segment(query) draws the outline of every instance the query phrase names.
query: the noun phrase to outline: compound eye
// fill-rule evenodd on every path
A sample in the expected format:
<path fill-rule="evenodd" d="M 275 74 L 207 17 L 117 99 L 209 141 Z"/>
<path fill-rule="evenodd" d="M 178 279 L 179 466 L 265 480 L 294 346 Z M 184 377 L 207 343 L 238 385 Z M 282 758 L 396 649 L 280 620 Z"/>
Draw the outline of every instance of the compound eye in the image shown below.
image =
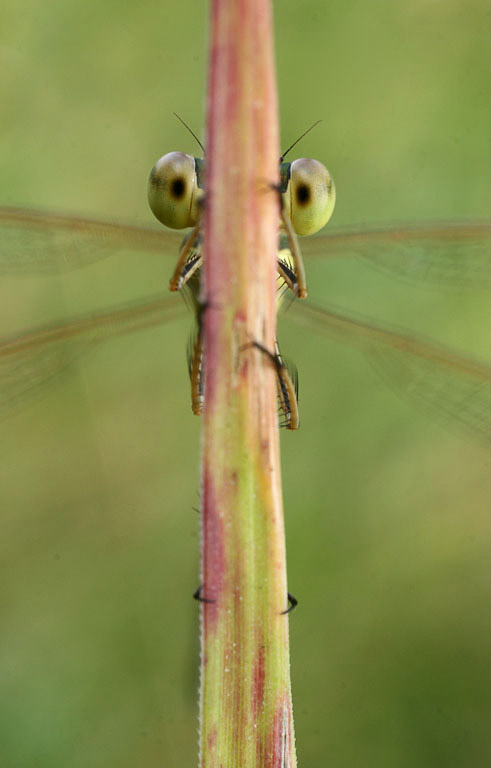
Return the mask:
<path fill-rule="evenodd" d="M 310 235 L 319 231 L 331 217 L 334 208 L 336 195 L 334 183 L 326 167 L 317 160 L 308 158 L 301 158 L 292 162 L 290 172 L 290 181 L 284 199 L 290 219 L 297 235 Z"/>
<path fill-rule="evenodd" d="M 199 202 L 202 194 L 197 185 L 195 162 L 194 158 L 187 154 L 180 152 L 172 152 L 165 155 L 158 160 L 152 169 L 148 180 L 147 191 L 148 202 L 153 213 L 158 220 L 165 225 L 174 229 L 180 229 L 196 225 L 200 215 Z"/>

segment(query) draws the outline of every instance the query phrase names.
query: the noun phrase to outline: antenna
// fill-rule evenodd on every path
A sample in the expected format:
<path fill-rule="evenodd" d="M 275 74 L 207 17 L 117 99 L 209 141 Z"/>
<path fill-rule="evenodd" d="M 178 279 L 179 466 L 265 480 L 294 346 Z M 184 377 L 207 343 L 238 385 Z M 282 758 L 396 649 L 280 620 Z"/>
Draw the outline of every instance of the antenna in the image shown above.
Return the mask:
<path fill-rule="evenodd" d="M 295 145 L 312 130 L 315 126 L 319 124 L 323 120 L 318 120 L 312 124 L 309 128 L 294 141 L 287 150 L 283 152 L 280 158 L 280 165 L 286 156 Z"/>
<path fill-rule="evenodd" d="M 175 112 L 173 112 L 174 116 L 178 119 L 189 132 L 191 134 L 198 144 L 203 152 L 204 155 L 205 153 L 205 149 L 201 142 L 196 135 L 192 130 L 179 115 Z"/>

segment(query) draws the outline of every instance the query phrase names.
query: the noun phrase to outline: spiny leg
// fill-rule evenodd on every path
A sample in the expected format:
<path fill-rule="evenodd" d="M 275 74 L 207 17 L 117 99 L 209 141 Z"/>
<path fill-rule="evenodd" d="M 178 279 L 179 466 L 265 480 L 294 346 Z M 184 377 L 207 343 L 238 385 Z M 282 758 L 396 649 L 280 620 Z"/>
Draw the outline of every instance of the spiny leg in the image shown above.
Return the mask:
<path fill-rule="evenodd" d="M 192 410 L 195 415 L 201 415 L 203 411 L 204 397 L 204 376 L 203 357 L 204 353 L 202 324 L 198 320 L 198 326 L 195 334 L 191 336 L 188 352 L 188 367 L 191 384 L 191 400 Z"/>
<path fill-rule="evenodd" d="M 188 370 L 191 383 L 191 400 L 192 410 L 195 415 L 202 415 L 204 402 L 204 335 L 203 318 L 208 304 L 201 299 L 201 270 L 197 270 L 192 276 L 186 286 L 185 296 L 190 300 L 195 318 L 195 328 L 190 337 L 187 352 Z"/>
<path fill-rule="evenodd" d="M 294 270 L 289 271 L 295 275 L 295 281 L 292 286 L 289 281 L 282 268 L 285 265 L 278 261 L 278 271 L 290 288 L 297 294 L 300 299 L 305 299 L 307 296 L 307 289 L 305 269 L 301 252 L 297 237 L 283 204 L 283 200 L 281 197 L 280 210 L 280 215 L 285 229 L 289 244 Z"/>
<path fill-rule="evenodd" d="M 201 225 L 199 221 L 198 223 L 191 231 L 184 241 L 180 251 L 174 272 L 170 280 L 169 287 L 170 291 L 176 291 L 181 289 L 190 278 L 195 271 L 201 266 L 202 260 L 201 252 L 196 254 L 196 259 L 191 260 L 191 266 L 186 269 L 188 259 L 199 236 Z"/>
<path fill-rule="evenodd" d="M 298 285 L 295 270 L 282 259 L 279 258 L 277 261 L 277 270 L 279 275 L 282 279 L 286 285 L 293 293 L 298 294 Z"/>
<path fill-rule="evenodd" d="M 293 263 L 293 268 L 284 269 L 286 265 L 283 260 L 279 259 L 277 264 L 278 272 L 290 289 L 301 299 L 307 298 L 307 290 L 305 269 L 301 252 L 297 236 L 286 211 L 282 194 L 283 190 L 281 184 L 277 185 L 272 185 L 278 196 L 280 215 L 289 245 L 290 252 Z"/>
<path fill-rule="evenodd" d="M 275 353 L 272 352 L 258 342 L 251 342 L 250 346 L 257 348 L 264 353 L 273 364 L 277 375 L 277 383 L 278 397 L 280 404 L 280 408 L 284 417 L 284 425 L 287 429 L 292 430 L 298 429 L 300 424 L 296 386 L 280 354 L 278 342 L 275 339 Z"/>
<path fill-rule="evenodd" d="M 284 259 L 278 259 L 277 264 L 278 273 L 292 292 L 302 299 L 307 297 L 306 275 L 301 252 L 297 236 L 286 211 L 282 194 L 285 190 L 281 184 L 268 183 L 267 187 L 275 191 L 277 195 L 279 207 L 280 216 L 288 243 L 293 266 L 289 266 Z"/>

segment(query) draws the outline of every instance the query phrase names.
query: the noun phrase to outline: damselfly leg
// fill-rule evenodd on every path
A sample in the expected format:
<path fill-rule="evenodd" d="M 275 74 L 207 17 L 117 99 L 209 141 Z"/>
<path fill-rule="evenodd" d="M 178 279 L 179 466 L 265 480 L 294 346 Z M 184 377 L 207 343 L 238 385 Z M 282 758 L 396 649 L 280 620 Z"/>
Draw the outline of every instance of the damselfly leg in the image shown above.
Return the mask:
<path fill-rule="evenodd" d="M 272 352 L 263 345 L 258 342 L 254 341 L 242 348 L 255 348 L 262 352 L 272 363 L 276 373 L 277 379 L 277 389 L 280 412 L 283 418 L 282 426 L 290 430 L 295 430 L 299 428 L 298 391 L 298 380 L 295 369 L 289 370 L 280 353 L 278 342 L 275 339 L 275 351 Z"/>

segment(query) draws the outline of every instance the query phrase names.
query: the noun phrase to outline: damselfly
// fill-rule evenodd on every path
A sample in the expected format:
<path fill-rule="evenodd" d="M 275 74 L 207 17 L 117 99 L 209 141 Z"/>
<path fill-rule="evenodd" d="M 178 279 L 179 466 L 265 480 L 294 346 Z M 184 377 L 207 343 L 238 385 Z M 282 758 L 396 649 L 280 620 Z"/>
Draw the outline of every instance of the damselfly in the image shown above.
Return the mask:
<path fill-rule="evenodd" d="M 170 290 L 175 291 L 187 286 L 197 321 L 197 331 L 188 353 L 188 365 L 191 383 L 193 413 L 202 413 L 205 369 L 201 311 L 203 305 L 202 290 L 202 239 L 201 214 L 204 191 L 205 159 L 193 157 L 181 152 L 172 152 L 161 157 L 153 167 L 148 182 L 148 201 L 155 216 L 163 224 L 174 229 L 192 228 L 181 247 L 175 269 L 170 281 Z M 277 189 L 280 201 L 281 229 L 277 267 L 281 301 L 281 287 L 285 286 L 301 299 L 307 298 L 306 276 L 296 235 L 314 235 L 330 220 L 335 204 L 335 185 L 327 169 L 320 161 L 309 158 L 300 158 L 291 163 L 285 160 L 286 156 L 311 127 L 280 156 L 280 182 Z M 255 340 L 254 345 L 268 355 L 274 363 L 277 374 L 278 396 L 285 427 L 296 430 L 299 425 L 296 379 L 296 374 L 291 375 L 280 354 L 278 342 L 274 339 L 275 351 L 268 350 Z"/>

